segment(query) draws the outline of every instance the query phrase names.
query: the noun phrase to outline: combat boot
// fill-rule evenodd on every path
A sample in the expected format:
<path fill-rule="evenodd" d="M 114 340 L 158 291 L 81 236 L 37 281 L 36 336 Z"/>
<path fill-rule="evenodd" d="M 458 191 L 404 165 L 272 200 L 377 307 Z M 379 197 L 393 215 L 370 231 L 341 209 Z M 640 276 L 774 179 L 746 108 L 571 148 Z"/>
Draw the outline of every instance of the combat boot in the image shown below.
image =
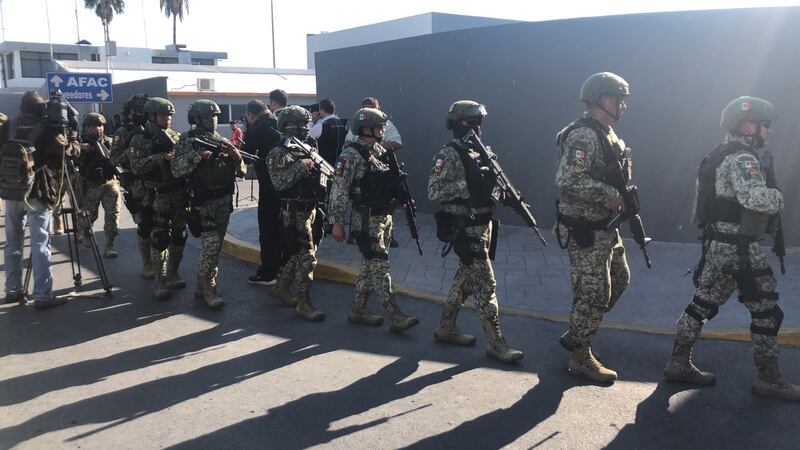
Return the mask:
<path fill-rule="evenodd" d="M 146 279 L 150 279 L 154 278 L 154 269 L 152 257 L 152 253 L 151 244 L 149 239 L 138 239 L 138 246 L 140 254 L 142 261 L 142 276 Z"/>
<path fill-rule="evenodd" d="M 449 343 L 462 346 L 474 346 L 476 342 L 475 336 L 463 333 L 456 324 L 456 321 L 460 308 L 459 306 L 449 303 L 445 303 L 441 319 L 435 331 L 434 336 L 437 341 Z"/>
<path fill-rule="evenodd" d="M 482 318 L 481 323 L 487 339 L 487 348 L 486 352 L 488 357 L 506 363 L 513 363 L 523 359 L 524 355 L 522 351 L 513 348 L 508 345 L 500 330 L 499 317 L 496 313 L 488 318 Z"/>
<path fill-rule="evenodd" d="M 398 305 L 391 301 L 386 307 L 388 314 L 389 312 L 390 327 L 390 331 L 400 333 L 405 331 L 419 324 L 419 320 L 415 317 L 403 314 Z"/>
<path fill-rule="evenodd" d="M 758 395 L 792 401 L 800 401 L 800 386 L 785 382 L 782 378 L 778 368 L 778 357 L 761 358 L 755 357 L 756 365 L 758 368 L 758 374 L 752 385 L 752 392 Z"/>
<path fill-rule="evenodd" d="M 216 293 L 216 284 L 213 282 L 209 282 L 207 281 L 203 283 L 202 290 L 202 297 L 205 302 L 209 308 L 214 309 L 218 309 L 222 308 L 225 304 L 223 298 Z"/>
<path fill-rule="evenodd" d="M 613 383 L 617 378 L 617 373 L 605 367 L 596 359 L 592 353 L 590 343 L 585 343 L 573 352 L 568 367 L 569 373 L 579 377 L 585 378 L 598 383 Z"/>
<path fill-rule="evenodd" d="M 315 308 L 310 301 L 309 294 L 306 290 L 298 295 L 295 313 L 297 316 L 309 321 L 322 321 L 325 317 L 325 313 Z"/>
<path fill-rule="evenodd" d="M 62 214 L 61 213 L 57 214 L 53 214 L 52 219 L 52 225 L 53 235 L 62 235 L 64 232 L 64 227 L 63 223 Z"/>
<path fill-rule="evenodd" d="M 171 297 L 171 293 L 168 287 L 166 275 L 165 271 L 161 271 L 155 274 L 156 284 L 154 295 L 157 300 L 166 300 Z"/>
<path fill-rule="evenodd" d="M 667 379 L 673 381 L 684 382 L 699 385 L 711 385 L 715 383 L 715 376 L 713 373 L 701 371 L 695 366 L 691 360 L 691 352 L 672 356 L 664 370 L 664 374 Z"/>
<path fill-rule="evenodd" d="M 204 300 L 204 288 L 205 282 L 201 280 L 198 280 L 195 289 L 194 294 L 194 298 L 197 300 Z"/>
<path fill-rule="evenodd" d="M 277 283 L 270 288 L 269 292 L 272 297 L 280 300 L 283 305 L 289 307 L 296 307 L 298 303 L 296 299 L 292 295 L 289 289 L 289 282 L 281 278 L 279 278 Z"/>
<path fill-rule="evenodd" d="M 114 237 L 110 237 L 106 236 L 104 256 L 107 258 L 116 258 L 118 255 L 114 247 L 114 243 L 115 239 Z"/>
<path fill-rule="evenodd" d="M 169 246 L 167 265 L 167 272 L 166 276 L 167 280 L 167 287 L 172 289 L 181 288 L 181 289 L 186 287 L 186 282 L 182 279 L 180 277 L 178 270 L 183 257 L 184 247 L 176 246 Z"/>
<path fill-rule="evenodd" d="M 373 326 L 381 326 L 384 320 L 382 316 L 372 313 L 368 310 L 366 305 L 369 297 L 369 293 L 364 294 L 357 292 L 349 313 L 348 314 L 348 322 L 356 324 L 361 324 Z"/>
<path fill-rule="evenodd" d="M 91 235 L 87 234 L 82 234 L 80 238 L 80 241 L 82 245 L 86 248 L 91 248 L 92 246 Z"/>

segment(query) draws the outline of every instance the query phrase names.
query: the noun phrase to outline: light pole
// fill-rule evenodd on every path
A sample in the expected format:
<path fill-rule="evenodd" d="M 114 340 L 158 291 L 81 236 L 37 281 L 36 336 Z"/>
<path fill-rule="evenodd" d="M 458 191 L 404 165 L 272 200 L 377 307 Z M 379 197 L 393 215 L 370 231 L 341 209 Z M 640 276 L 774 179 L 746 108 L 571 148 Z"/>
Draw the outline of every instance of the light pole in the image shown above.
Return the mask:
<path fill-rule="evenodd" d="M 276 56 L 275 37 L 274 14 L 274 4 L 273 0 L 270 0 L 270 9 L 271 23 L 272 45 L 273 68 L 277 68 L 276 63 Z"/>

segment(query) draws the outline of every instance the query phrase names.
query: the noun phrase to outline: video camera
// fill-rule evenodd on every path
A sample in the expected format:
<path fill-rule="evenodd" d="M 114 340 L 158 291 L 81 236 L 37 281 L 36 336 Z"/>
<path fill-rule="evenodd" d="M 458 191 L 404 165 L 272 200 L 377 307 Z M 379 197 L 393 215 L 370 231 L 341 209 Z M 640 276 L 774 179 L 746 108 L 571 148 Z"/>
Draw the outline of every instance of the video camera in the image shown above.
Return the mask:
<path fill-rule="evenodd" d="M 78 126 L 77 118 L 79 113 L 64 97 L 59 88 L 50 92 L 50 98 L 47 103 L 45 114 L 45 121 L 50 127 L 59 128 L 68 128 L 73 131 L 77 132 Z"/>

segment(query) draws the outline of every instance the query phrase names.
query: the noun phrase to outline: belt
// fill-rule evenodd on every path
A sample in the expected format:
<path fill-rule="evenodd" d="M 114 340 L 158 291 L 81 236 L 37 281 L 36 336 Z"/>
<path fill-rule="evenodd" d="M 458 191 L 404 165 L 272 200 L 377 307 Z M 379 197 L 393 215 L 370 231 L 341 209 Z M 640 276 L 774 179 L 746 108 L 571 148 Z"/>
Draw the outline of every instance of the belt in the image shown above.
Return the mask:
<path fill-rule="evenodd" d="M 603 219 L 595 221 L 589 221 L 582 217 L 576 218 L 559 213 L 557 215 L 557 221 L 569 228 L 578 228 L 582 229 L 587 228 L 594 231 L 605 231 L 608 223 L 610 219 Z"/>
<path fill-rule="evenodd" d="M 392 215 L 393 211 L 393 208 L 388 206 L 376 207 L 371 207 L 367 206 L 357 203 L 353 203 L 353 209 L 363 215 L 376 216 L 381 216 Z"/>

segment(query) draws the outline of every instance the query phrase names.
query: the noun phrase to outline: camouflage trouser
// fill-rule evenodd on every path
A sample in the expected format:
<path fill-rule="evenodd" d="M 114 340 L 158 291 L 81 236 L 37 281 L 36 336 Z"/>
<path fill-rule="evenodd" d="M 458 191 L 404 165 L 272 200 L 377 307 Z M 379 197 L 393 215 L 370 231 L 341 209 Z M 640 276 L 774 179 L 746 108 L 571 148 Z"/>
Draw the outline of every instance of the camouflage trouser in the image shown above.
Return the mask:
<path fill-rule="evenodd" d="M 202 243 L 202 248 L 198 266 L 198 285 L 206 281 L 215 287 L 218 270 L 218 260 L 233 208 L 231 195 L 227 195 L 219 199 L 210 200 L 202 204 L 198 209 L 202 231 L 200 238 Z"/>
<path fill-rule="evenodd" d="M 313 281 L 313 272 L 317 264 L 316 253 L 313 237 L 313 226 L 316 215 L 316 207 L 308 211 L 301 208 L 288 208 L 288 203 L 282 201 L 280 214 L 281 234 L 286 242 L 286 247 L 290 257 L 281 270 L 279 277 L 281 282 L 295 285 L 300 296 L 308 292 Z"/>
<path fill-rule="evenodd" d="M 779 349 L 776 335 L 781 324 L 782 314 L 777 306 L 776 282 L 765 256 L 757 242 L 750 242 L 744 255 L 740 255 L 735 244 L 712 241 L 706 255 L 706 262 L 700 275 L 694 297 L 678 322 L 673 354 L 684 354 L 690 351 L 700 334 L 703 324 L 698 318 L 711 319 L 716 313 L 718 308 L 726 302 L 737 286 L 738 271 L 748 266 L 756 274 L 744 275 L 745 280 L 739 279 L 739 299 L 751 313 L 751 335 L 754 346 L 754 353 L 757 358 L 778 357 Z"/>
<path fill-rule="evenodd" d="M 167 246 L 184 247 L 187 237 L 187 207 L 183 191 L 164 193 L 156 193 L 153 199 L 153 226 L 151 234 L 152 244 L 154 248 L 154 269 L 158 272 L 165 267 L 168 257 Z"/>
<path fill-rule="evenodd" d="M 127 195 L 130 203 L 126 205 L 133 219 L 134 223 L 140 224 L 142 220 L 143 210 L 146 205 L 152 207 L 152 196 L 145 186 L 143 181 L 135 177 L 134 179 L 129 187 Z"/>
<path fill-rule="evenodd" d="M 386 307 L 394 302 L 394 298 L 388 257 L 392 226 L 392 215 L 369 216 L 368 221 L 368 236 L 370 253 L 366 256 L 362 250 L 362 264 L 355 284 L 356 298 L 360 296 L 368 296 L 370 292 L 375 292 L 382 305 Z M 359 212 L 353 210 L 352 217 L 352 232 L 361 233 L 363 226 L 362 222 L 364 218 Z"/>
<path fill-rule="evenodd" d="M 570 316 L 570 332 L 576 342 L 580 344 L 588 343 L 602 321 L 603 315 L 613 308 L 630 282 L 630 273 L 622 241 L 617 230 L 609 231 L 594 231 L 595 238 L 592 247 L 580 248 L 572 238 L 568 246 L 571 269 L 571 283 L 574 297 L 572 310 Z M 566 235 L 567 231 L 563 226 L 559 233 Z"/>
<path fill-rule="evenodd" d="M 447 302 L 459 309 L 470 294 L 474 294 L 476 309 L 481 319 L 490 319 L 498 315 L 498 303 L 496 295 L 496 281 L 491 261 L 488 256 L 489 244 L 491 233 L 491 223 L 483 225 L 470 226 L 465 228 L 465 234 L 469 242 L 469 249 L 472 253 L 473 258 L 471 264 L 466 264 L 460 259 L 459 266 L 453 280 L 451 289 L 447 298 Z"/>
<path fill-rule="evenodd" d="M 118 180 L 114 179 L 100 185 L 95 185 L 88 182 L 83 184 L 83 205 L 89 213 L 90 224 L 86 224 L 80 221 L 81 234 L 85 236 L 91 233 L 92 226 L 98 218 L 99 212 L 99 206 L 102 204 L 104 211 L 104 229 L 106 238 L 113 239 L 118 235 L 119 231 L 120 199 L 120 192 Z"/>

